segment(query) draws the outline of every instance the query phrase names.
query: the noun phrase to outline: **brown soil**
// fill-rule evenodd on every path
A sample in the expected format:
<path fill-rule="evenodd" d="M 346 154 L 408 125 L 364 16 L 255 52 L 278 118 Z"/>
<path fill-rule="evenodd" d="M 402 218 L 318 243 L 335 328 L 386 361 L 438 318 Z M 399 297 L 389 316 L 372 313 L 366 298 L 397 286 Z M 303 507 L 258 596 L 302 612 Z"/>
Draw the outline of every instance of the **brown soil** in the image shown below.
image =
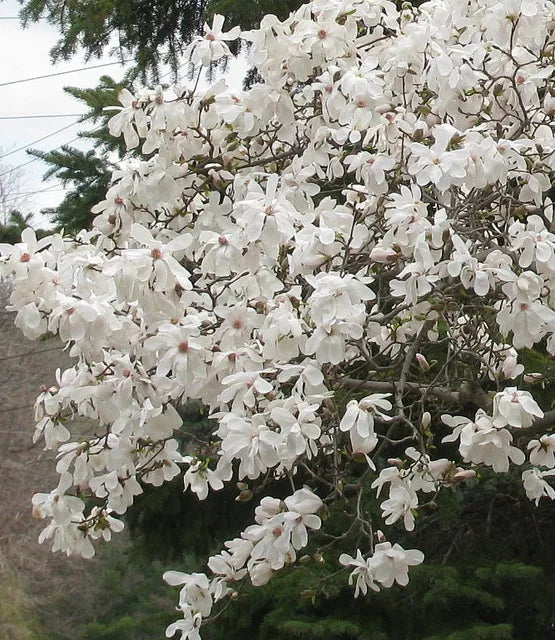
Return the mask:
<path fill-rule="evenodd" d="M 56 369 L 71 366 L 71 360 L 56 338 L 34 341 L 27 340 L 13 324 L 14 314 L 5 311 L 6 287 L 0 284 L 0 423 L 0 503 L 3 507 L 0 522 L 0 639 L 5 640 L 43 640 L 49 636 L 49 630 L 56 629 L 55 638 L 74 638 L 82 620 L 90 617 L 95 591 L 91 577 L 98 572 L 101 563 L 98 559 L 86 560 L 53 554 L 46 544 L 40 546 L 36 540 L 45 523 L 33 519 L 31 513 L 31 498 L 35 492 L 49 492 L 57 483 L 53 452 L 44 451 L 42 442 L 32 443 L 34 429 L 33 404 L 41 385 L 53 385 Z M 91 426 L 81 423 L 81 431 L 91 430 Z"/>

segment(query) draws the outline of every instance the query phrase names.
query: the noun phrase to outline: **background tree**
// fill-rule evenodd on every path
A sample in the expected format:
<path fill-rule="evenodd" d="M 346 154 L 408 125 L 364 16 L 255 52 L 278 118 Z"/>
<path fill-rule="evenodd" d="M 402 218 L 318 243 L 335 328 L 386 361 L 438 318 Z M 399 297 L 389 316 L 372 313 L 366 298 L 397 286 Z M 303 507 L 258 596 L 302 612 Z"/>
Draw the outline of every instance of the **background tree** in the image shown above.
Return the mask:
<path fill-rule="evenodd" d="M 0 224 L 6 226 L 9 222 L 9 217 L 12 211 L 22 209 L 27 203 L 30 197 L 25 193 L 30 190 L 25 187 L 26 183 L 25 175 L 23 170 L 11 166 L 0 162 Z M 0 148 L 0 156 L 4 155 L 4 151 Z"/>
<path fill-rule="evenodd" d="M 222 13 L 244 28 L 254 28 L 266 13 L 274 13 L 283 19 L 304 0 L 284 0 L 277 2 L 266 0 L 92 0 L 85 2 L 79 0 L 20 0 L 22 6 L 21 16 L 24 26 L 44 17 L 60 30 L 60 38 L 50 53 L 53 61 L 70 59 L 79 49 L 83 51 L 86 58 L 98 57 L 108 52 L 132 63 L 129 79 L 139 76 L 144 80 L 148 77 L 155 80 L 159 77 L 161 64 L 169 64 L 175 73 L 181 62 L 180 56 L 192 36 L 202 30 L 203 22 L 216 12 Z"/>
<path fill-rule="evenodd" d="M 30 198 L 28 184 L 23 170 L 14 168 L 4 164 L 0 164 L 0 242 L 9 243 L 19 242 L 22 230 L 27 226 L 32 226 L 33 220 L 33 213 L 28 212 Z"/>
<path fill-rule="evenodd" d="M 102 110 L 116 103 L 118 94 L 122 86 L 108 76 L 102 76 L 98 85 L 89 89 L 66 87 L 65 91 L 82 103 L 87 110 L 80 120 L 95 127 L 79 134 L 80 138 L 93 144 L 91 149 L 83 151 L 67 144 L 53 151 L 29 150 L 30 154 L 41 159 L 49 166 L 43 178 L 56 177 L 64 186 L 69 188 L 60 204 L 50 209 L 44 209 L 42 213 L 49 216 L 57 229 L 63 229 L 68 233 L 76 233 L 82 229 L 89 228 L 92 222 L 91 207 L 101 200 L 107 189 L 117 161 L 123 154 L 123 149 L 120 141 L 109 135 L 106 123 L 111 114 Z"/>

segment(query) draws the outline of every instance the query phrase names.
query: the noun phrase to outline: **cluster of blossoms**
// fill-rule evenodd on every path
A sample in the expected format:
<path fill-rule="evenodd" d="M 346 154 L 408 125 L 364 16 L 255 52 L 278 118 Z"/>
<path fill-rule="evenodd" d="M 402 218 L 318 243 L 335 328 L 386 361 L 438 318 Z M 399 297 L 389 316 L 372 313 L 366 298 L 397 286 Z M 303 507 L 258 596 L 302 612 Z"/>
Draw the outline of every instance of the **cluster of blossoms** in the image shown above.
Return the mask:
<path fill-rule="evenodd" d="M 193 638 L 203 619 L 209 616 L 214 604 L 234 591 L 229 585 L 241 580 L 248 574 L 253 585 L 260 586 L 267 583 L 275 571 L 295 562 L 296 552 L 306 546 L 308 541 L 308 529 L 317 530 L 321 525 L 321 520 L 316 514 L 323 506 L 321 499 L 308 489 L 304 488 L 296 491 L 284 501 L 266 496 L 255 510 L 256 525 L 249 526 L 239 538 L 225 542 L 226 549 L 209 559 L 208 566 L 216 577 L 211 580 L 204 574 L 169 571 L 164 574 L 164 580 L 170 585 L 181 586 L 179 605 L 184 617 L 168 627 L 168 637 L 180 629 L 183 636 Z"/>
<path fill-rule="evenodd" d="M 37 436 L 58 453 L 59 487 L 33 499 L 36 515 L 50 519 L 41 539 L 52 538 L 54 550 L 91 556 L 93 540 L 123 529 L 122 517 L 146 482 L 157 486 L 183 473 L 185 487 L 202 499 L 234 480 L 246 499 L 270 480 L 288 478 L 293 494 L 283 500 L 263 497 L 252 524 L 207 564 L 214 575 L 167 573 L 168 582 L 182 586 L 180 607 L 184 617 L 167 630 L 193 640 L 215 604 L 234 590 L 228 584 L 246 579 L 261 585 L 284 566 L 296 566 L 296 553 L 320 535 L 319 509 L 332 507 L 349 483 L 357 505 L 351 521 L 365 547 L 340 556 L 359 592 L 408 582 L 408 568 L 423 561 L 423 553 L 374 539 L 372 521 L 361 506 L 363 493 L 390 487 L 381 505 L 384 523 L 414 530 L 422 493 L 432 496 L 476 475 L 477 468 L 501 472 L 523 464 L 523 487 L 531 501 L 555 497 L 550 481 L 555 465 L 554 417 L 535 391 L 542 375 L 525 370 L 521 349 L 555 356 L 555 240 L 551 191 L 555 167 L 554 113 L 555 13 L 551 0 L 435 0 L 399 10 L 388 0 L 312 0 L 283 22 L 266 15 L 258 30 L 240 34 L 261 80 L 246 91 L 232 90 L 223 79 L 205 91 L 191 92 L 179 87 L 121 95 L 122 108 L 110 120 L 110 131 L 147 157 L 122 162 L 103 201 L 95 206 L 93 228 L 74 239 L 55 235 L 37 242 L 29 229 L 16 246 L 0 246 L 0 274 L 12 278 L 15 323 L 32 340 L 49 331 L 59 335 L 77 361 L 36 399 Z M 239 31 L 223 32 L 221 16 L 188 49 L 196 65 L 210 65 L 229 53 L 227 41 Z M 206 406 L 214 426 L 204 437 L 187 438 L 178 409 L 192 400 Z M 97 421 L 97 436 L 83 440 L 71 436 L 70 419 L 77 414 Z M 456 460 L 431 458 L 441 439 L 460 444 Z"/>

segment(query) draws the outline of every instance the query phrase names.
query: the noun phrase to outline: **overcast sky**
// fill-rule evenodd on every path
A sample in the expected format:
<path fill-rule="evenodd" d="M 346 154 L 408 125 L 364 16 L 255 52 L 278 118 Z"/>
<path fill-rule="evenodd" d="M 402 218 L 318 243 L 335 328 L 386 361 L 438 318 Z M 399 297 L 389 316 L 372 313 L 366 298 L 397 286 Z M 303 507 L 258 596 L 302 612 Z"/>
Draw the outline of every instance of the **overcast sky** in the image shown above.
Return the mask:
<path fill-rule="evenodd" d="M 81 103 L 65 93 L 62 87 L 69 86 L 88 88 L 96 86 L 101 75 L 107 74 L 120 81 L 124 72 L 123 66 L 117 65 L 32 81 L 0 86 L 0 157 L 0 167 L 0 173 L 11 167 L 15 167 L 33 159 L 24 150 L 15 151 L 31 143 L 34 148 L 47 151 L 72 141 L 80 130 L 86 130 L 86 125 L 77 125 L 75 117 L 31 119 L 2 119 L 8 116 L 51 115 L 75 114 L 84 111 Z M 51 64 L 49 52 L 59 37 L 56 29 L 44 21 L 22 29 L 18 20 L 4 19 L 17 16 L 20 8 L 17 0 L 0 0 L 0 84 L 22 79 L 106 63 L 116 62 L 107 56 L 85 62 L 82 56 L 77 55 L 67 62 Z M 19 192 L 30 192 L 52 188 L 52 190 L 28 196 L 25 209 L 37 212 L 44 207 L 55 207 L 64 196 L 55 178 L 44 183 L 42 177 L 46 168 L 45 164 L 38 160 L 23 168 L 24 180 Z M 231 75 L 238 86 L 244 71 L 244 65 L 236 65 Z M 33 142 L 66 126 L 68 128 L 39 142 Z M 71 144 L 85 149 L 85 144 L 78 141 Z"/>
<path fill-rule="evenodd" d="M 67 129 L 33 145 L 34 149 L 49 150 L 66 143 L 76 137 L 78 131 L 87 127 L 76 125 L 76 117 L 32 119 L 2 119 L 7 116 L 75 114 L 83 111 L 81 104 L 63 91 L 63 86 L 94 87 L 101 75 L 108 74 L 117 79 L 121 79 L 123 70 L 120 64 L 108 67 L 4 86 L 0 86 L 0 156 L 9 155 L 0 159 L 0 173 L 8 168 L 18 166 L 33 158 L 24 151 L 11 152 L 68 125 Z M 34 24 L 23 30 L 18 20 L 5 19 L 1 18 L 17 16 L 20 6 L 16 0 L 5 0 L 0 2 L 0 84 L 12 81 L 114 61 L 106 58 L 85 63 L 82 56 L 76 56 L 71 61 L 51 65 L 49 52 L 57 39 L 57 30 L 45 22 Z M 23 168 L 24 174 L 20 192 L 30 192 L 52 187 L 52 192 L 38 193 L 29 197 L 25 208 L 35 211 L 45 207 L 54 207 L 63 198 L 63 191 L 57 190 L 57 180 L 41 181 L 46 166 L 39 160 Z"/>

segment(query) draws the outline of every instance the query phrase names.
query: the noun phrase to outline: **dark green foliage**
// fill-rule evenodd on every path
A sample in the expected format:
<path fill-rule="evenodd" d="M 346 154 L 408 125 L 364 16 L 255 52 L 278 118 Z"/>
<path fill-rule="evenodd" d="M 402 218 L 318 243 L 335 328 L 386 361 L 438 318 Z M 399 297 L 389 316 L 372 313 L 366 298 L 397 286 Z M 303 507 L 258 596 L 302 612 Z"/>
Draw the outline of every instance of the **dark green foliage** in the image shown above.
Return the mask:
<path fill-rule="evenodd" d="M 0 224 L 0 243 L 14 244 L 21 241 L 21 232 L 27 227 L 32 226 L 33 213 L 25 215 L 16 210 L 11 211 L 6 225 Z M 50 232 L 40 229 L 35 229 L 36 237 L 40 238 L 48 234 Z"/>
<path fill-rule="evenodd" d="M 134 61 L 134 73 L 144 77 L 150 73 L 156 78 L 160 63 L 169 63 L 176 69 L 182 48 L 192 35 L 200 29 L 206 4 L 204 0 L 22 0 L 23 9 L 21 14 L 25 24 L 45 17 L 60 30 L 60 38 L 51 51 L 53 61 L 70 59 L 80 48 L 84 51 L 87 58 L 99 57 L 109 52 Z"/>
<path fill-rule="evenodd" d="M 410 585 L 403 589 L 398 587 L 352 599 L 352 588 L 345 585 L 345 574 L 327 581 L 323 591 L 317 592 L 319 568 L 307 565 L 312 573 L 292 572 L 277 576 L 265 587 L 248 589 L 239 595 L 238 601 L 229 607 L 214 628 L 207 628 L 210 640 L 239 640 L 247 636 L 255 640 L 311 638 L 382 640 L 473 640 L 478 637 L 487 640 L 548 640 L 555 594 L 551 579 L 541 569 L 520 563 L 505 562 L 487 567 L 475 568 L 470 563 L 472 558 L 466 558 L 467 564 L 460 566 L 431 564 L 412 569 Z"/>
<path fill-rule="evenodd" d="M 66 187 L 69 183 L 73 186 L 66 194 L 62 202 L 54 208 L 47 208 L 42 211 L 51 218 L 57 229 L 63 229 L 68 233 L 73 234 L 90 227 L 93 219 L 90 208 L 103 199 L 109 184 L 112 167 L 105 155 L 97 156 L 95 151 L 84 152 L 68 146 L 63 146 L 60 150 L 49 152 L 33 152 L 52 167 L 49 172 L 55 175 Z"/>
<path fill-rule="evenodd" d="M 243 586 L 216 622 L 203 630 L 203 640 L 297 640 L 350 640 L 555 640 L 555 567 L 554 508 L 550 502 L 537 509 L 523 497 L 518 477 L 485 474 L 474 486 L 447 491 L 438 500 L 439 508 L 421 515 L 418 530 L 411 535 L 399 527 L 390 534 L 406 548 L 423 548 L 427 563 L 411 569 L 409 585 L 353 598 L 353 587 L 347 584 L 348 572 L 339 570 L 336 551 L 323 549 L 329 539 L 313 534 L 310 545 L 299 554 L 298 568 L 282 570 L 264 587 Z M 187 507 L 164 516 L 165 505 L 154 500 L 154 490 L 146 503 L 139 501 L 134 509 L 133 533 L 142 543 L 135 546 L 127 572 L 140 572 L 146 582 L 153 580 L 151 590 L 159 590 L 160 564 L 154 572 L 148 569 L 148 556 L 164 555 L 156 539 L 160 536 L 169 543 L 173 539 L 172 560 L 163 564 L 178 570 L 182 554 L 188 571 L 204 571 L 207 557 L 251 520 L 256 499 L 242 506 L 220 492 L 213 494 L 214 503 L 191 501 Z M 122 598 L 122 592 L 134 597 L 114 574 L 111 582 L 107 582 L 107 598 L 114 588 L 113 605 L 101 625 L 89 625 L 84 640 L 122 638 L 157 639 L 160 635 L 138 635 L 133 620 L 145 603 Z M 348 500 L 338 502 L 326 518 L 326 532 L 338 535 L 345 531 L 346 520 L 344 512 L 350 508 Z M 187 430 L 201 436 L 205 433 L 201 416 L 195 424 L 188 415 Z M 342 540 L 341 549 L 352 551 L 357 545 L 356 535 Z M 373 515 L 377 503 L 373 498 L 362 507 Z M 180 486 L 176 483 L 172 490 L 182 496 Z M 177 588 L 169 596 L 177 599 Z"/>
<path fill-rule="evenodd" d="M 126 553 L 113 557 L 110 567 L 101 577 L 102 586 L 101 595 L 97 608 L 97 618 L 86 625 L 77 640 L 149 640 L 163 637 L 165 627 L 178 617 L 174 611 L 174 592 L 166 586 L 162 580 L 163 568 L 160 564 L 140 561 L 136 556 L 131 560 Z"/>

